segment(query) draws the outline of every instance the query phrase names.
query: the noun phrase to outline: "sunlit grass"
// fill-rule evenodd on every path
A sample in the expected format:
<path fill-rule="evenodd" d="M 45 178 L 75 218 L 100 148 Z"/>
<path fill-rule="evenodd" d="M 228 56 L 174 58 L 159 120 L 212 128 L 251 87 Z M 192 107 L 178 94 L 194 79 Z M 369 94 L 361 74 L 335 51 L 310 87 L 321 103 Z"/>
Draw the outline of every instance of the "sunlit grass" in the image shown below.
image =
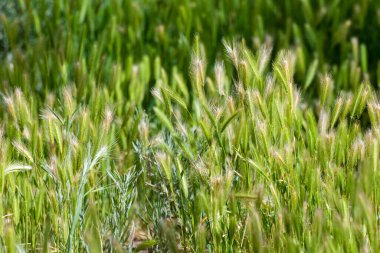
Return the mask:
<path fill-rule="evenodd" d="M 380 66 L 376 54 L 379 49 L 375 41 L 379 28 L 379 4 L 375 1 L 231 1 L 121 1 L 21 1 L 0 2 L 0 249 L 5 252 L 376 252 L 380 250 L 379 189 L 380 99 L 377 91 Z"/>

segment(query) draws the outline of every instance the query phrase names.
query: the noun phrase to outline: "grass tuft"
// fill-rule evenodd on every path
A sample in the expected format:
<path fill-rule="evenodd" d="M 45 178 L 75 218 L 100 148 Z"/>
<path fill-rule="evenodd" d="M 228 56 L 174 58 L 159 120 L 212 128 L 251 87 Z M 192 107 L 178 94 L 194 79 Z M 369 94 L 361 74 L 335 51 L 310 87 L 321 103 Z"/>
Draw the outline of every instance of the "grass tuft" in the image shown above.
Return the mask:
<path fill-rule="evenodd" d="M 380 74 L 378 51 L 380 1 L 368 0 L 325 1 L 224 0 L 142 1 L 129 0 L 56 1 L 0 1 L 0 252 L 368 252 L 380 252 L 380 172 L 379 168 L 380 122 L 379 86 Z"/>

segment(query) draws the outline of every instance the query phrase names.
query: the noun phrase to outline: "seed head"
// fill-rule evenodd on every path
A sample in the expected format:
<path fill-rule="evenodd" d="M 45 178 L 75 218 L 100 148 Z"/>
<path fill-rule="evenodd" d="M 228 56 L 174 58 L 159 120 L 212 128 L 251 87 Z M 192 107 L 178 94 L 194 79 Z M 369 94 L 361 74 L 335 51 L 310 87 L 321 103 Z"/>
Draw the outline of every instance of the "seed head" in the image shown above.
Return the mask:
<path fill-rule="evenodd" d="M 215 78 L 218 89 L 218 91 L 219 95 L 223 96 L 227 95 L 225 93 L 224 82 L 225 74 L 225 70 L 224 63 L 220 61 L 218 61 L 215 65 L 214 70 L 215 74 Z"/>
<path fill-rule="evenodd" d="M 231 44 L 226 41 L 223 41 L 224 46 L 227 54 L 236 68 L 238 68 L 238 66 L 240 55 L 238 48 L 235 41 L 231 42 L 233 43 Z"/>
<path fill-rule="evenodd" d="M 149 122 L 146 116 L 144 116 L 142 120 L 139 122 L 138 129 L 139 133 L 141 137 L 145 143 L 146 145 L 149 141 Z"/>
<path fill-rule="evenodd" d="M 104 118 L 104 122 L 103 124 L 105 132 L 108 132 L 110 128 L 113 121 L 114 116 L 113 111 L 108 105 L 105 109 Z"/>
<path fill-rule="evenodd" d="M 151 91 L 152 95 L 162 103 L 164 103 L 164 102 L 160 89 L 157 88 L 153 88 Z"/>
<path fill-rule="evenodd" d="M 31 153 L 22 143 L 17 141 L 13 141 L 12 143 L 15 149 L 25 157 L 31 162 L 33 163 L 34 161 L 33 157 Z"/>
<path fill-rule="evenodd" d="M 6 106 L 9 114 L 11 115 L 14 120 L 17 120 L 16 112 L 15 107 L 15 105 L 13 101 L 13 97 L 11 96 L 4 96 L 3 99 Z"/>
<path fill-rule="evenodd" d="M 329 120 L 329 115 L 325 110 L 321 110 L 318 124 L 320 133 L 322 134 L 326 134 L 328 128 Z"/>
<path fill-rule="evenodd" d="M 365 145 L 364 141 L 360 138 L 357 138 L 353 143 L 351 147 L 351 153 L 353 157 L 357 157 L 361 160 L 363 160 L 365 155 Z"/>
<path fill-rule="evenodd" d="M 74 112 L 74 107 L 75 107 L 73 99 L 74 94 L 74 87 L 72 86 L 66 86 L 63 90 L 63 99 L 65 108 L 67 111 L 69 116 L 70 115 Z"/>
<path fill-rule="evenodd" d="M 193 56 L 191 60 L 191 67 L 190 71 L 192 76 L 196 82 L 197 86 L 198 85 L 204 86 L 205 80 L 205 72 L 206 62 L 204 57 L 200 55 L 197 55 L 193 54 Z"/>
<path fill-rule="evenodd" d="M 193 165 L 195 169 L 199 174 L 202 178 L 208 178 L 209 176 L 209 171 L 206 166 L 204 162 L 201 157 L 198 157 L 197 161 L 193 164 Z"/>
<path fill-rule="evenodd" d="M 272 48 L 267 45 L 265 45 L 261 47 L 259 53 L 259 71 L 261 75 L 264 71 L 265 67 L 266 67 L 271 55 L 272 49 Z"/>

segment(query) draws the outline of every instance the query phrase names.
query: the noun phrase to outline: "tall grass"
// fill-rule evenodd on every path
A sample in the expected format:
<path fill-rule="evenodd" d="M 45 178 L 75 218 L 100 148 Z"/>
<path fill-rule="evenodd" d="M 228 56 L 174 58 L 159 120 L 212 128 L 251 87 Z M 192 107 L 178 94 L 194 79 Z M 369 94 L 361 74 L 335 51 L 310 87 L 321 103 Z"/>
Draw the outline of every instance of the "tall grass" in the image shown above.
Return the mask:
<path fill-rule="evenodd" d="M 380 4 L 376 1 L 207 1 L 135 1 L 131 0 L 83 1 L 21 1 L 0 2 L 0 250 L 6 252 L 372 252 L 380 251 L 379 186 L 380 105 L 377 91 L 380 66 L 376 54 Z"/>

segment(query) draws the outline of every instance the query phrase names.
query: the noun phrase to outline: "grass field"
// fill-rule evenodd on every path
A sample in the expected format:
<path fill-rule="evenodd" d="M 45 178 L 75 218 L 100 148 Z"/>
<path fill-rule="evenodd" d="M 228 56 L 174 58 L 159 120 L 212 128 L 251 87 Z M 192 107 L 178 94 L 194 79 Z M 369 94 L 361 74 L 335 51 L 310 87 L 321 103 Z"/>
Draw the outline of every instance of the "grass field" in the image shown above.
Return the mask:
<path fill-rule="evenodd" d="M 370 0 L 131 0 L 1 0 L 0 5 L 0 252 L 297 252 L 380 252 L 380 62 L 380 1 Z"/>

